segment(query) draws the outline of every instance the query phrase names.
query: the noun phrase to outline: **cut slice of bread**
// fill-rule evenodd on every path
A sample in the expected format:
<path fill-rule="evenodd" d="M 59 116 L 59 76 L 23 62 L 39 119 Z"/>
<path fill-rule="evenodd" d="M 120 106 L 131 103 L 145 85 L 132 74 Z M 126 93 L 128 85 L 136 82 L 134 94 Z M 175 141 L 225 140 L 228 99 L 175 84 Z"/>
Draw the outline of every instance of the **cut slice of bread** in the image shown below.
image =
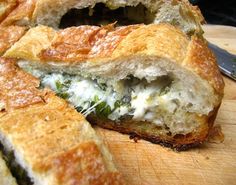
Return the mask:
<path fill-rule="evenodd" d="M 29 178 L 34 185 L 61 185 L 84 184 L 125 184 L 121 176 L 113 164 L 112 157 L 104 145 L 102 141 L 97 135 L 85 118 L 70 106 L 63 100 L 57 97 L 49 90 L 38 90 L 39 82 L 37 79 L 21 70 L 15 65 L 14 61 L 0 58 L 0 87 L 4 90 L 0 92 L 0 101 L 2 105 L 0 116 L 0 140 L 6 152 L 13 152 L 14 156 L 14 161 L 22 168 L 26 171 Z"/>
<path fill-rule="evenodd" d="M 170 23 L 180 28 L 185 32 L 191 34 L 195 32 L 200 33 L 202 32 L 201 27 L 201 23 L 204 22 L 204 19 L 197 7 L 193 6 L 186 0 L 159 0 L 155 1 L 147 0 L 139 0 L 135 1 L 131 0 L 124 1 L 120 0 L 98 0 L 92 1 L 84 0 L 80 1 L 74 0 L 28 0 L 22 0 L 18 2 L 17 6 L 12 9 L 9 15 L 2 21 L 1 25 L 5 26 L 14 25 L 26 26 L 45 25 L 53 27 L 58 28 L 61 20 L 63 16 L 68 12 L 73 9 L 81 10 L 87 8 L 90 13 L 89 13 L 87 17 L 91 16 L 93 11 L 92 9 L 95 8 L 96 4 L 103 4 L 105 5 L 99 8 L 106 8 L 104 11 L 115 10 L 121 7 L 121 8 L 128 7 L 120 12 L 119 16 L 126 11 L 124 19 L 130 20 L 137 19 L 138 16 L 143 18 L 138 22 L 142 23 L 142 20 L 149 20 L 148 23 L 161 23 L 165 22 Z M 85 19 L 80 17 L 77 13 L 74 17 L 68 19 Z M 100 21 L 104 21 L 110 23 L 106 18 L 103 20 L 97 20 Z M 97 17 L 92 19 L 94 23 L 95 19 L 100 19 Z M 119 22 L 119 18 L 117 18 L 118 23 Z M 83 17 L 85 14 L 83 11 Z M 9 4 L 10 7 L 10 1 Z"/>
<path fill-rule="evenodd" d="M 126 26 L 127 24 L 142 23 L 149 24 L 154 23 L 169 23 L 180 28 L 181 29 L 190 36 L 196 33 L 200 35 L 202 34 L 201 24 L 204 20 L 199 9 L 197 7 L 193 6 L 186 0 L 162 0 L 154 1 L 146 0 L 130 1 L 132 0 L 125 1 L 103 0 L 89 1 L 85 0 L 81 1 L 69 0 L 61 0 L 63 1 L 51 0 L 7 0 L 0 2 L 0 32 L 2 33 L 0 36 L 0 56 L 17 41 L 20 39 L 27 29 L 39 25 L 46 25 L 50 27 L 58 28 L 60 26 L 71 26 L 89 24 L 94 24 L 98 25 L 118 22 L 117 24 L 122 25 L 124 21 Z M 100 11 L 92 16 L 95 11 Z"/>
<path fill-rule="evenodd" d="M 157 143 L 162 143 L 180 149 L 201 143 L 205 140 L 212 126 L 223 96 L 224 83 L 213 55 L 202 38 L 195 35 L 190 38 L 174 26 L 168 24 L 134 25 L 114 28 L 112 24 L 104 27 L 88 26 L 72 27 L 64 30 L 56 31 L 44 26 L 33 28 L 18 42 L 7 51 L 5 57 L 19 58 L 18 65 L 40 78 L 42 85 L 48 86 L 61 96 L 68 100 L 80 111 L 84 113 L 92 123 L 96 123 L 103 127 L 116 130 L 125 133 L 133 134 Z"/>

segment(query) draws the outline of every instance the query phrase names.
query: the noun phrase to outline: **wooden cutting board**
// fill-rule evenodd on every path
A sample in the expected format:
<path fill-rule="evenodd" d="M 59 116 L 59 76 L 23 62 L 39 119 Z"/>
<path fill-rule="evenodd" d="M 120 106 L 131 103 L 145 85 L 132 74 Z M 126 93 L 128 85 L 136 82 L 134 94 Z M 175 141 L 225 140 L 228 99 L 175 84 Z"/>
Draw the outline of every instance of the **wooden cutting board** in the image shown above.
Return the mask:
<path fill-rule="evenodd" d="M 223 143 L 206 143 L 200 147 L 183 152 L 177 152 L 146 141 L 140 140 L 136 143 L 132 140 L 129 139 L 129 136 L 120 134 L 116 132 L 97 128 L 96 129 L 101 136 L 113 155 L 118 168 L 122 173 L 128 185 L 170 185 L 179 185 L 184 184 L 188 185 L 193 184 L 199 185 L 212 184 L 216 185 L 220 184 L 231 185 L 236 184 L 236 83 L 228 78 L 224 76 L 225 84 L 225 95 L 216 120 L 215 125 L 221 125 L 225 138 Z M 223 26 L 204 26 L 205 36 L 209 41 L 236 54 L 236 28 Z"/>

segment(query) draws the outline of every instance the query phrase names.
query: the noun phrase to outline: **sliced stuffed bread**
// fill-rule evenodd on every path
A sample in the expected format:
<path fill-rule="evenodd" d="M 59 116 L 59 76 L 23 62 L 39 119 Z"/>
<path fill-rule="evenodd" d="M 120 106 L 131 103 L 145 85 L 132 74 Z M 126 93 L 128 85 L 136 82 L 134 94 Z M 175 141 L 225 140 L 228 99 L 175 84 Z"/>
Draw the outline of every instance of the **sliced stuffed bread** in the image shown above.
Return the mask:
<path fill-rule="evenodd" d="M 224 83 L 213 55 L 202 38 L 196 36 L 188 37 L 178 29 L 168 24 L 158 25 L 133 25 L 114 28 L 112 24 L 104 27 L 88 26 L 73 27 L 64 30 L 56 31 L 48 27 L 40 26 L 29 30 L 22 39 L 15 44 L 6 52 L 5 57 L 17 58 L 19 66 L 41 79 L 41 85 L 52 89 L 60 96 L 75 106 L 78 111 L 87 116 L 88 120 L 103 127 L 138 136 L 148 140 L 181 149 L 203 142 L 207 137 L 209 130 L 212 126 L 223 96 Z"/>
<path fill-rule="evenodd" d="M 146 0 L 135 0 L 137 1 L 129 0 L 124 1 L 122 0 L 77 0 L 29 0 L 4 0 L 0 5 L 1 9 L 0 16 L 0 26 L 8 26 L 13 25 L 24 26 L 47 25 L 55 28 L 83 25 L 105 25 L 117 21 L 119 25 L 125 25 L 141 23 L 146 23 L 144 24 L 167 22 L 172 24 L 180 28 L 186 33 L 193 34 L 194 32 L 201 33 L 201 23 L 205 21 L 197 7 L 193 6 L 186 0 L 158 0 L 154 1 Z"/>
<path fill-rule="evenodd" d="M 38 90 L 39 81 L 34 77 L 21 70 L 15 65 L 13 60 L 9 60 L 0 58 L 0 85 L 1 89 L 0 94 L 0 136 L 1 148 L 11 170 L 16 178 L 18 185 L 77 185 L 79 184 L 84 185 L 125 184 L 120 174 L 114 166 L 111 155 L 90 125 L 81 114 L 77 112 L 62 99 L 55 96 L 50 90 Z"/>
<path fill-rule="evenodd" d="M 204 23 L 204 19 L 200 11 L 197 7 L 193 6 L 186 0 L 162 0 L 154 1 L 140 0 L 136 1 L 126 0 L 128 1 L 100 0 L 91 1 L 85 0 L 81 1 L 73 0 L 63 0 L 57 1 L 53 0 L 5 0 L 0 3 L 0 56 L 4 54 L 5 51 L 21 38 L 24 33 L 31 27 L 39 25 L 47 25 L 56 28 L 60 27 L 61 28 L 83 25 L 106 25 L 115 22 L 119 25 L 127 25 L 141 23 L 147 24 L 156 23 L 169 23 L 179 28 L 189 35 L 193 35 L 195 33 L 202 34 L 201 23 Z"/>

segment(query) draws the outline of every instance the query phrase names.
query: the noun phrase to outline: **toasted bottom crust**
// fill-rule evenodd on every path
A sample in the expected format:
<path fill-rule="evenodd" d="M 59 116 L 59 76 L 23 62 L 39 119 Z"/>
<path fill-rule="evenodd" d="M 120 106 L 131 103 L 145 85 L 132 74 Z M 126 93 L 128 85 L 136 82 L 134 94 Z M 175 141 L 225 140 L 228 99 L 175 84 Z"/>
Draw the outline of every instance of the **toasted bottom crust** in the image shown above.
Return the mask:
<path fill-rule="evenodd" d="M 205 120 L 205 123 L 200 126 L 198 130 L 192 133 L 190 133 L 186 135 L 177 135 L 173 136 L 166 134 L 162 134 L 160 133 L 155 135 L 152 133 L 150 133 L 151 129 L 156 129 L 153 126 L 154 125 L 148 122 L 136 122 L 132 120 L 124 120 L 120 122 L 114 122 L 114 121 L 102 118 L 98 118 L 96 115 L 92 114 L 87 117 L 88 121 L 93 124 L 95 124 L 103 128 L 117 131 L 124 134 L 129 134 L 131 139 L 134 138 L 139 138 L 147 140 L 153 143 L 159 144 L 163 146 L 171 148 L 177 151 L 183 151 L 197 146 L 202 143 L 207 139 L 209 132 L 213 125 L 220 105 L 214 109 Z M 143 125 L 149 125 L 149 129 L 144 129 Z M 151 128 L 150 124 L 151 125 L 152 125 L 153 128 Z"/>

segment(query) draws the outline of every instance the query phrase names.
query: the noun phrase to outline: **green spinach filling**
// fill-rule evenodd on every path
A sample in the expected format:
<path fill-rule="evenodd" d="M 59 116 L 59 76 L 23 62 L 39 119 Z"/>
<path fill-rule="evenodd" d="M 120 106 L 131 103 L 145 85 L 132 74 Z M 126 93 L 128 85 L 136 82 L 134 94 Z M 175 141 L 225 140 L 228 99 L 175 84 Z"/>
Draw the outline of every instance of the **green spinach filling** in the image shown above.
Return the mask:
<path fill-rule="evenodd" d="M 64 74 L 48 74 L 40 78 L 43 86 L 48 86 L 53 89 L 58 96 L 69 101 L 74 105 L 78 112 L 83 113 L 81 114 L 87 115 L 91 113 L 91 112 L 95 113 L 98 117 L 107 118 L 111 115 L 114 114 L 114 115 L 109 118 L 114 119 L 116 118 L 115 113 L 120 112 L 121 107 L 127 111 L 131 109 L 130 99 L 131 99 L 129 95 L 118 95 L 114 90 L 109 87 L 104 83 L 99 83 L 97 80 L 85 79 L 77 76 Z M 86 96 L 87 93 L 90 96 Z"/>
<path fill-rule="evenodd" d="M 71 75 L 64 73 L 47 73 L 40 71 L 34 70 L 30 72 L 35 76 L 41 78 L 41 86 L 51 88 L 57 95 L 71 103 L 81 113 L 86 116 L 92 113 L 99 117 L 106 118 L 115 121 L 119 121 L 121 118 L 126 117 L 140 121 L 148 121 L 152 122 L 158 119 L 156 113 L 158 105 L 159 107 L 160 98 L 169 92 L 173 80 L 168 76 L 161 76 L 151 82 L 147 82 L 147 80 L 129 76 L 122 80 L 115 81 L 110 79 L 109 82 L 99 78 L 94 79 L 87 77 L 86 78 L 78 75 Z"/>

